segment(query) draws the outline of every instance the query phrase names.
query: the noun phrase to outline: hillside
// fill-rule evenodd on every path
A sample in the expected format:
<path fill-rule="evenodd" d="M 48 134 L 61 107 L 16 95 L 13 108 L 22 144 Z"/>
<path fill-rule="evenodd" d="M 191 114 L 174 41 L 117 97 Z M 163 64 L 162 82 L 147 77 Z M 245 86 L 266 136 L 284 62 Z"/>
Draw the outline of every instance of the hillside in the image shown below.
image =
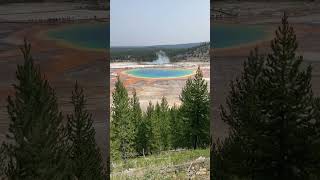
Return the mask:
<path fill-rule="evenodd" d="M 173 61 L 205 61 L 209 61 L 210 57 L 209 53 L 210 49 L 210 43 L 203 43 L 198 46 L 191 48 L 189 48 L 187 52 L 180 54 L 177 55 L 172 58 Z"/>

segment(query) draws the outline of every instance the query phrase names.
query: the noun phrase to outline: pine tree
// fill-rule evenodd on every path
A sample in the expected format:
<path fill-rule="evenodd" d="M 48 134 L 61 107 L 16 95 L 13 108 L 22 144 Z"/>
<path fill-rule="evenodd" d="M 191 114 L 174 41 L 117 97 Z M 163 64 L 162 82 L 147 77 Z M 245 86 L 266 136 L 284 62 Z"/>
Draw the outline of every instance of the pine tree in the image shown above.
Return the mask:
<path fill-rule="evenodd" d="M 169 128 L 170 126 L 169 132 L 170 146 L 175 149 L 180 148 L 184 147 L 183 146 L 182 142 L 184 141 L 183 130 L 183 123 L 180 116 L 178 107 L 175 104 L 174 106 L 170 108 L 169 114 L 170 118 L 169 119 L 170 123 Z"/>
<path fill-rule="evenodd" d="M 160 114 L 159 120 L 160 133 L 161 139 L 160 141 L 162 149 L 160 150 L 168 150 L 170 142 L 169 143 L 170 130 L 169 113 L 169 108 L 168 103 L 165 97 L 162 97 L 160 107 Z"/>
<path fill-rule="evenodd" d="M 6 172 L 9 179 L 42 179 L 66 179 L 68 169 L 66 167 L 67 161 L 64 141 L 65 143 L 64 129 L 61 122 L 62 116 L 58 109 L 57 99 L 54 91 L 50 86 L 47 80 L 41 75 L 39 67 L 34 64 L 30 51 L 32 46 L 25 40 L 25 44 L 21 49 L 24 56 L 24 65 L 18 65 L 18 69 L 16 73 L 18 84 L 14 86 L 15 92 L 14 97 L 9 96 L 7 109 L 11 121 L 9 127 L 8 142 L 5 146 L 6 151 L 10 160 L 9 168 L 10 170 Z"/>
<path fill-rule="evenodd" d="M 314 157 L 314 162 L 311 162 L 315 165 L 314 166 L 310 171 L 313 177 L 313 179 L 318 179 L 320 178 L 320 174 L 319 170 L 320 166 L 319 160 L 320 154 L 320 143 L 314 143 L 314 147 L 313 154 L 310 155 L 313 157 Z M 320 127 L 320 97 L 315 97 L 313 102 L 313 106 L 315 110 L 315 116 L 316 122 L 315 127 L 319 127 Z M 320 136 L 319 128 L 317 130 L 317 135 Z M 319 158 L 316 158 L 317 157 Z"/>
<path fill-rule="evenodd" d="M 86 100 L 82 88 L 78 86 L 77 82 L 72 93 L 71 103 L 73 104 L 74 108 L 73 114 L 68 115 L 67 129 L 68 139 L 70 143 L 70 159 L 72 160 L 73 166 L 72 166 L 75 177 L 79 180 L 95 179 L 102 180 L 106 177 L 104 177 L 102 157 L 95 141 L 95 131 L 93 127 L 93 123 L 92 116 L 86 109 Z"/>
<path fill-rule="evenodd" d="M 138 155 L 143 155 L 143 156 L 149 153 L 150 145 L 150 140 L 148 136 L 148 130 L 149 128 L 146 119 L 142 118 L 140 123 L 139 124 L 138 128 L 137 126 L 136 141 L 135 139 L 136 147 L 136 151 Z"/>
<path fill-rule="evenodd" d="M 145 146 L 145 150 L 146 154 L 152 154 L 152 153 L 155 148 L 154 149 L 154 144 L 153 125 L 154 111 L 154 107 L 150 101 L 144 116 L 145 130 L 146 140 L 144 146 Z"/>
<path fill-rule="evenodd" d="M 259 147 L 269 143 L 270 139 L 259 133 L 261 131 L 267 126 L 262 120 L 264 113 L 259 109 L 261 105 L 259 102 L 259 95 L 260 95 L 266 92 L 258 85 L 262 80 L 262 74 L 264 65 L 266 60 L 264 55 L 259 55 L 257 47 L 255 50 L 251 52 L 246 62 L 244 62 L 244 70 L 240 78 L 230 84 L 231 89 L 230 94 L 227 99 L 227 107 L 228 111 L 221 106 L 221 114 L 222 118 L 230 127 L 230 135 L 226 142 L 219 144 L 215 144 L 215 147 L 223 151 L 231 151 L 229 152 L 222 152 L 218 155 L 228 156 L 230 159 L 226 157 L 220 157 L 214 162 L 220 164 L 214 171 L 221 175 L 221 171 L 223 171 L 225 175 L 229 174 L 237 174 L 237 175 L 245 178 L 249 178 L 253 171 L 258 171 L 265 168 L 264 156 L 258 151 Z M 231 168 L 222 166 L 223 165 L 232 163 L 241 162 L 239 158 L 243 158 L 243 164 L 239 165 L 235 165 Z M 247 152 L 247 156 L 240 155 L 243 152 Z M 225 161 L 229 161 L 229 163 L 223 162 L 218 162 L 223 159 Z M 237 148 L 238 152 L 231 150 Z M 232 169 L 232 173 L 227 170 Z M 237 142 L 237 145 L 232 144 Z M 235 155 L 230 153 L 235 152 Z M 231 147 L 224 147 L 229 146 Z"/>
<path fill-rule="evenodd" d="M 153 136 L 152 141 L 152 150 L 154 153 L 158 153 L 163 150 L 162 142 L 161 131 L 162 130 L 161 125 L 161 108 L 158 102 L 157 102 L 154 108 L 152 115 L 152 132 Z"/>
<path fill-rule="evenodd" d="M 7 164 L 7 162 L 6 162 L 8 158 L 7 156 L 6 158 L 5 146 L 1 145 L 0 148 L 0 179 L 4 179 L 6 174 Z"/>
<path fill-rule="evenodd" d="M 301 65 L 303 58 L 295 54 L 298 45 L 296 39 L 293 28 L 289 26 L 286 15 L 284 15 L 281 26 L 277 29 L 275 38 L 271 43 L 272 52 L 265 58 L 256 52 L 252 53 L 244 67 L 244 71 L 240 79 L 231 84 L 231 90 L 230 95 L 227 100 L 227 110 L 222 108 L 222 118 L 230 127 L 230 136 L 225 146 L 230 146 L 219 149 L 232 149 L 236 147 L 237 151 L 231 151 L 222 158 L 217 158 L 223 162 L 220 164 L 228 164 L 227 169 L 233 169 L 229 173 L 239 178 L 256 179 L 309 179 L 313 176 L 312 172 L 319 166 L 319 153 L 317 153 L 319 144 L 319 126 L 316 122 L 316 117 L 313 94 L 311 88 L 311 69 L 310 65 L 307 69 L 302 69 Z"/>
<path fill-rule="evenodd" d="M 273 151 L 275 154 L 276 161 L 274 169 L 277 173 L 275 176 L 279 179 L 293 179 L 297 178 L 302 179 L 310 178 L 309 169 L 313 167 L 313 157 L 309 157 L 313 150 L 312 146 L 318 139 L 314 122 L 314 115 L 312 105 L 313 99 L 313 95 L 311 87 L 311 65 L 305 70 L 301 70 L 301 64 L 303 60 L 303 56 L 297 56 L 296 52 L 298 45 L 293 28 L 288 23 L 287 16 L 282 17 L 282 24 L 276 32 L 276 37 L 271 43 L 272 53 L 268 56 L 266 64 L 267 67 L 264 71 L 265 80 L 263 86 L 268 91 L 261 97 L 268 100 L 264 102 L 267 118 L 271 120 L 270 124 L 273 129 L 274 141 Z"/>
<path fill-rule="evenodd" d="M 211 179 L 221 179 L 225 180 L 244 179 L 244 180 L 251 179 L 251 180 L 256 179 L 262 180 L 265 178 L 261 177 L 257 178 L 253 176 L 248 176 L 247 172 L 251 170 L 246 168 L 248 168 L 247 164 L 251 162 L 242 161 L 244 160 L 247 154 L 242 149 L 241 139 L 237 136 L 229 136 L 221 142 L 219 138 L 215 143 L 212 144 L 211 155 L 210 173 Z"/>
<path fill-rule="evenodd" d="M 129 120 L 131 120 L 131 109 L 129 100 L 128 93 L 122 82 L 118 76 L 115 84 L 115 88 L 112 94 L 113 99 L 112 108 L 111 131 L 111 149 L 112 157 L 115 158 L 119 157 L 126 162 L 128 158 L 133 157 L 135 148 L 133 143 L 134 141 L 134 137 L 135 133 L 133 123 Z"/>
<path fill-rule="evenodd" d="M 182 117 L 185 125 L 185 132 L 184 134 L 186 138 L 187 146 L 196 149 L 199 147 L 204 147 L 208 145 L 210 141 L 209 130 L 209 95 L 208 91 L 207 82 L 203 79 L 203 75 L 200 68 L 199 66 L 194 78 L 189 78 L 186 83 L 185 87 L 182 90 L 180 97 L 182 103 L 180 108 Z"/>
<path fill-rule="evenodd" d="M 135 131 L 134 138 L 133 136 L 134 140 L 135 150 L 138 155 L 143 155 L 146 147 L 145 148 L 145 143 L 147 138 L 145 132 L 144 132 L 146 129 L 145 124 L 142 117 L 142 111 L 140 107 L 139 99 L 137 96 L 135 88 L 133 91 L 133 96 L 131 99 L 131 106 L 132 110 L 131 115 L 131 122 L 133 123 Z"/>

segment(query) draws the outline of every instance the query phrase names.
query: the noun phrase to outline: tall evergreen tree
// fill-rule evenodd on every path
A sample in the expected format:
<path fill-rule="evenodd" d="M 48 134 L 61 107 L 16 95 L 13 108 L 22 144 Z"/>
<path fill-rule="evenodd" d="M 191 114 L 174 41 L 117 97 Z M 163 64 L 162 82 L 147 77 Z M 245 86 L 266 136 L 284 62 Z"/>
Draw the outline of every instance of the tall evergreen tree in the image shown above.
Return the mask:
<path fill-rule="evenodd" d="M 182 139 L 184 138 L 183 133 L 183 123 L 181 118 L 180 117 L 179 109 L 175 104 L 174 106 L 170 108 L 169 115 L 169 124 L 170 122 L 169 128 L 169 132 L 170 146 L 175 149 L 183 147 L 183 145 L 181 142 L 185 141 Z"/>
<path fill-rule="evenodd" d="M 210 137 L 209 132 L 209 95 L 207 83 L 203 78 L 203 74 L 199 66 L 194 78 L 189 78 L 186 83 L 185 87 L 182 90 L 181 94 L 180 99 L 182 103 L 180 108 L 182 117 L 185 125 L 185 132 L 184 134 L 187 140 L 187 146 L 195 149 L 199 147 L 204 147 L 209 145 L 209 141 Z"/>
<path fill-rule="evenodd" d="M 314 166 L 312 159 L 320 157 L 310 157 L 312 153 L 314 144 L 318 139 L 316 131 L 316 127 L 314 123 L 314 114 L 312 106 L 313 99 L 313 95 L 311 87 L 311 65 L 305 70 L 301 70 L 301 64 L 303 60 L 303 56 L 297 56 L 296 52 L 298 45 L 293 28 L 288 23 L 287 17 L 284 13 L 282 20 L 282 24 L 276 32 L 276 38 L 271 42 L 272 53 L 268 56 L 266 64 L 267 67 L 264 71 L 264 75 L 263 88 L 266 88 L 267 93 L 263 94 L 262 98 L 267 100 L 263 104 L 266 108 L 266 112 L 267 118 L 271 120 L 270 124 L 272 129 L 274 142 L 273 151 L 275 153 L 275 165 L 274 170 L 277 172 L 275 176 L 279 179 L 305 179 L 310 178 L 309 170 Z"/>
<path fill-rule="evenodd" d="M 244 62 L 244 70 L 240 78 L 230 84 L 231 89 L 230 94 L 227 99 L 227 103 L 228 111 L 221 106 L 221 112 L 222 118 L 226 123 L 230 125 L 230 137 L 222 143 L 215 144 L 215 148 L 214 153 L 219 153 L 213 157 L 218 159 L 214 161 L 214 165 L 218 167 L 213 170 L 216 178 L 222 178 L 217 175 L 224 175 L 224 179 L 236 174 L 240 177 L 247 178 L 255 171 L 264 170 L 265 165 L 264 158 L 266 158 L 257 151 L 259 147 L 269 143 L 270 139 L 263 135 L 260 136 L 259 132 L 266 127 L 266 124 L 262 121 L 264 113 L 258 108 L 262 105 L 259 101 L 259 95 L 266 92 L 258 85 L 262 80 L 262 72 L 266 60 L 264 55 L 259 55 L 257 47 L 255 50 L 251 52 L 246 62 Z M 243 164 L 233 165 L 237 162 L 241 162 L 240 158 L 244 158 Z M 236 153 L 236 157 L 232 157 L 232 152 Z M 241 152 L 247 152 L 246 156 Z M 223 159 L 226 162 L 219 162 Z M 233 167 L 228 167 L 232 163 Z"/>
<path fill-rule="evenodd" d="M 160 150 L 167 150 L 171 147 L 169 147 L 170 143 L 170 129 L 169 112 L 169 108 L 167 100 L 165 97 L 162 97 L 160 107 L 159 128 L 160 126 L 161 145 L 162 149 Z"/>
<path fill-rule="evenodd" d="M 79 180 L 83 180 L 94 179 L 101 180 L 105 179 L 104 175 L 102 158 L 99 149 L 96 144 L 95 139 L 95 131 L 93 127 L 93 123 L 92 116 L 86 109 L 86 100 L 82 88 L 78 86 L 77 82 L 72 93 L 71 103 L 73 104 L 74 108 L 73 114 L 68 115 L 67 129 L 68 139 L 70 143 L 70 159 L 72 160 L 73 166 L 72 166 L 75 177 Z"/>
<path fill-rule="evenodd" d="M 139 99 L 137 96 L 135 88 L 133 91 L 133 95 L 131 99 L 131 109 L 132 107 L 131 114 L 131 121 L 133 124 L 135 130 L 134 139 L 135 150 L 138 155 L 143 155 L 146 147 L 145 148 L 145 143 L 147 138 L 145 133 L 146 127 L 146 125 L 143 120 L 142 115 L 142 111 L 140 107 Z"/>
<path fill-rule="evenodd" d="M 128 158 L 134 156 L 134 152 L 135 148 L 133 143 L 135 134 L 133 123 L 131 121 L 131 109 L 129 100 L 128 93 L 118 75 L 115 85 L 115 88 L 112 94 L 113 101 L 112 106 L 111 132 L 111 149 L 112 157 L 115 158 L 119 157 L 126 162 Z"/>
<path fill-rule="evenodd" d="M 161 114 L 161 108 L 159 103 L 157 102 L 154 108 L 152 115 L 152 132 L 153 136 L 152 145 L 153 143 L 152 148 L 154 153 L 158 153 L 164 149 L 162 145 L 162 141 L 161 132 L 162 128 L 161 127 L 161 118 L 160 120 Z"/>
<path fill-rule="evenodd" d="M 65 155 L 65 141 L 64 130 L 61 122 L 62 116 L 58 109 L 57 99 L 54 91 L 49 85 L 48 81 L 41 75 L 39 67 L 34 64 L 30 51 L 32 46 L 25 41 L 24 45 L 21 49 L 24 56 L 24 65 L 18 65 L 18 69 L 16 73 L 18 84 L 14 85 L 15 93 L 13 97 L 9 95 L 7 109 L 11 121 L 9 127 L 8 142 L 5 146 L 6 151 L 10 159 L 10 171 L 7 171 L 7 177 L 10 179 L 40 179 L 66 179 L 67 170 L 66 165 L 67 159 Z"/>
<path fill-rule="evenodd" d="M 296 39 L 293 28 L 289 26 L 286 14 L 282 19 L 282 24 L 276 32 L 276 37 L 271 43 L 272 52 L 265 58 L 253 52 L 244 66 L 244 71 L 241 78 L 231 85 L 231 90 L 230 95 L 227 100 L 227 110 L 222 108 L 222 118 L 230 127 L 230 136 L 227 145 L 221 149 L 232 149 L 236 147 L 237 151 L 232 151 L 223 157 L 217 158 L 224 164 L 228 164 L 225 169 L 234 170 L 227 173 L 233 175 L 239 178 L 256 179 L 310 179 L 315 169 L 319 164 L 318 148 L 319 140 L 319 126 L 317 123 L 313 95 L 310 82 L 311 78 L 311 69 L 310 65 L 307 69 L 302 69 L 301 65 L 303 58 L 295 54 L 298 45 Z"/>
<path fill-rule="evenodd" d="M 146 127 L 145 128 L 145 134 L 147 138 L 144 145 L 146 149 L 145 150 L 146 153 L 151 154 L 154 150 L 154 142 L 153 127 L 154 109 L 154 107 L 151 101 L 150 101 L 144 116 L 144 122 Z"/>

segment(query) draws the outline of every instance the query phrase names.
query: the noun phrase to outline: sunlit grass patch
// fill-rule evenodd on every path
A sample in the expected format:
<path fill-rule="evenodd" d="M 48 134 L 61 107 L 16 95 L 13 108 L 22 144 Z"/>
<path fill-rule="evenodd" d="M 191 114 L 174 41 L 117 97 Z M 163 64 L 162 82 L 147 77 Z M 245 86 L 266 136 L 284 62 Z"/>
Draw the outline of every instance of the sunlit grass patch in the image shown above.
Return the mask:
<path fill-rule="evenodd" d="M 208 166 L 210 154 L 209 149 L 199 149 L 197 150 L 191 150 L 169 151 L 161 152 L 160 154 L 134 158 L 128 160 L 126 164 L 120 160 L 115 161 L 111 161 L 112 174 L 111 175 L 112 179 L 173 179 L 185 179 L 189 169 L 197 159 L 202 158 L 204 159 L 206 166 Z M 209 172 L 209 167 L 206 167 L 208 170 Z"/>

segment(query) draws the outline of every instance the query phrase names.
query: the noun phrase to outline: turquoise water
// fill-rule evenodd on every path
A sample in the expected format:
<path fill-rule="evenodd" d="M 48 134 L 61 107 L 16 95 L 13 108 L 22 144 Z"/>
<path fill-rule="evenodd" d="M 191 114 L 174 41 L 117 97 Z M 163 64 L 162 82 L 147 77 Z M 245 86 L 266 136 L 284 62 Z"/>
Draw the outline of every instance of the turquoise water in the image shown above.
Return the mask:
<path fill-rule="evenodd" d="M 134 69 L 126 71 L 127 74 L 137 77 L 148 78 L 174 78 L 181 77 L 185 76 L 190 75 L 193 73 L 193 70 L 181 69 L 165 69 L 147 68 L 141 68 L 139 69 Z"/>
<path fill-rule="evenodd" d="M 242 45 L 245 44 L 254 42 L 258 40 L 261 40 L 267 37 L 267 35 L 266 28 L 262 26 L 250 25 L 224 25 L 218 24 L 216 25 L 212 25 L 211 28 L 211 47 L 218 48 L 225 48 Z"/>
<path fill-rule="evenodd" d="M 48 31 L 47 36 L 48 34 L 49 38 L 55 39 L 73 45 L 77 47 L 93 49 L 104 49 L 109 48 L 109 44 L 110 39 L 109 37 L 110 31 L 109 24 L 105 23 L 99 23 L 95 24 L 82 24 L 65 26 L 63 27 Z"/>

